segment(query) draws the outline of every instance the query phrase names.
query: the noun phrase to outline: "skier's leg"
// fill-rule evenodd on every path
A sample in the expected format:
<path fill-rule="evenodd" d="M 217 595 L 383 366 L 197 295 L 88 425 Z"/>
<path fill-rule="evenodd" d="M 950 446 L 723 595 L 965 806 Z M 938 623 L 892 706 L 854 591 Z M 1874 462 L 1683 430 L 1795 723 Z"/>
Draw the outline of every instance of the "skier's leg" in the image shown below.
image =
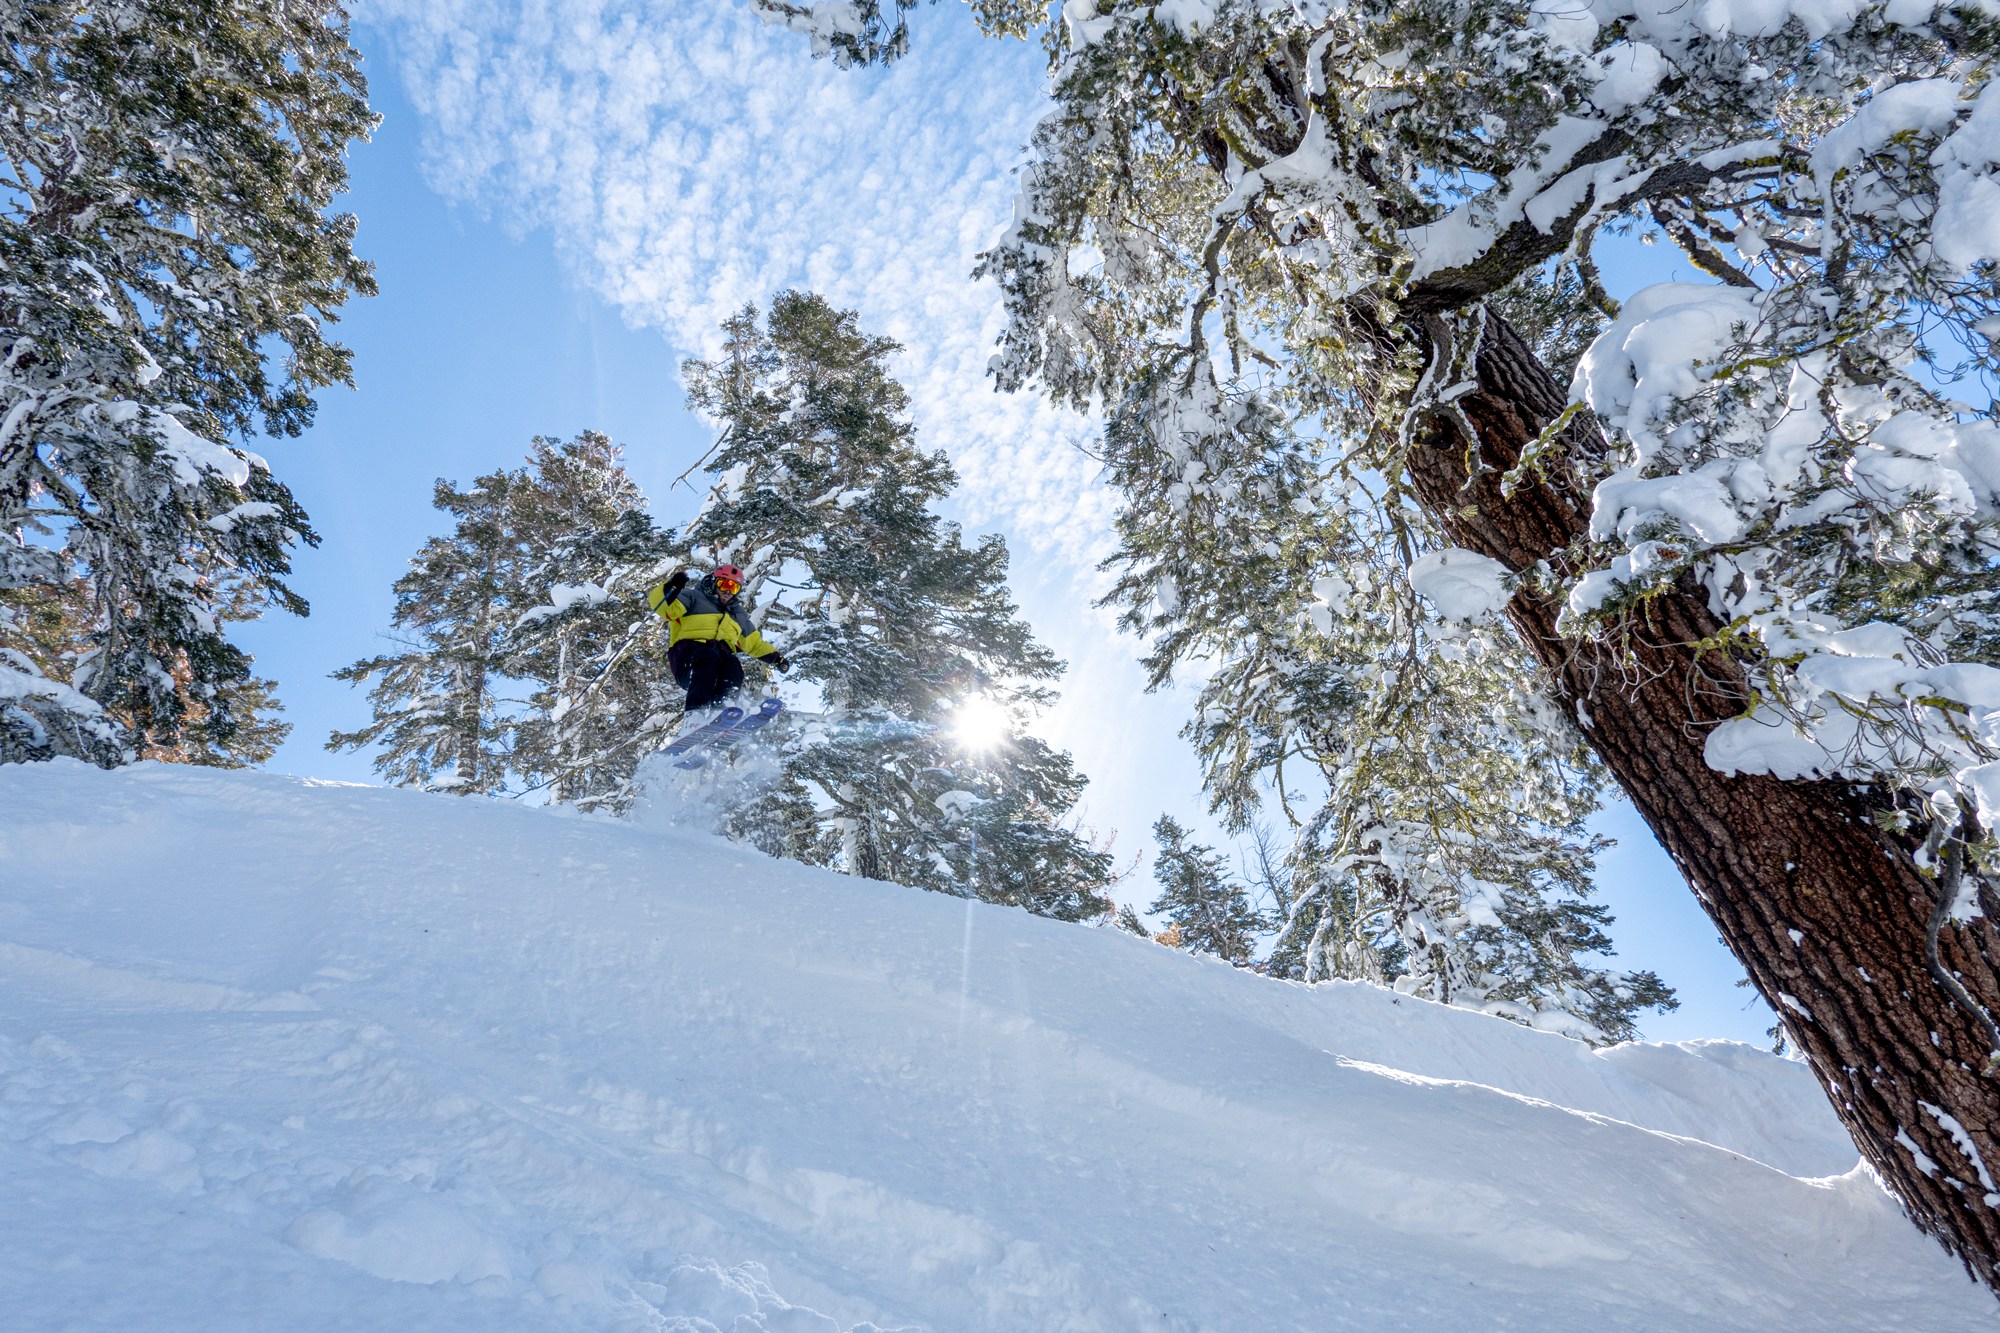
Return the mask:
<path fill-rule="evenodd" d="M 671 674 L 677 686 L 685 690 L 689 689 L 693 681 L 696 643 L 691 641 L 684 641 L 671 645 L 668 654 L 668 662 Z"/>
<path fill-rule="evenodd" d="M 735 665 L 734 654 L 722 645 L 712 641 L 690 642 L 688 691 L 685 708 L 689 713 L 714 705 L 723 700 L 733 687 L 727 676 L 727 667 L 735 667 L 735 684 L 740 684 L 742 679 L 741 667 Z"/>
<path fill-rule="evenodd" d="M 720 698 L 727 701 L 742 688 L 745 678 L 744 671 L 739 658 L 734 651 L 723 649 L 718 654 L 717 668 L 720 679 Z"/>

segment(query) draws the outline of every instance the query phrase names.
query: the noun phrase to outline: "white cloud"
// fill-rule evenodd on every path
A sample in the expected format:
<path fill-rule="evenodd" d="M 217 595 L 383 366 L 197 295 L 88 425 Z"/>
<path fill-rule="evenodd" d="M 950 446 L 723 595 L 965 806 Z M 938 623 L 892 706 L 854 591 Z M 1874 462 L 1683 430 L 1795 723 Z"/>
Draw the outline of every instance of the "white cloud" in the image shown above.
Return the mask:
<path fill-rule="evenodd" d="M 896 372 L 910 391 L 921 440 L 949 452 L 964 479 L 956 503 L 974 529 L 1000 528 L 1029 553 L 1095 563 L 1114 507 L 1075 441 L 1089 426 L 1026 395 L 995 395 L 983 372 L 1001 322 L 997 289 L 970 279 L 975 258 L 1013 214 L 1013 167 L 1046 100 L 1039 49 L 979 38 L 967 19 L 947 8 L 925 14 L 912 55 L 890 70 L 842 70 L 813 59 L 801 38 L 758 22 L 738 0 L 368 0 L 360 14 L 387 38 L 423 124 L 427 173 L 440 193 L 493 212 L 520 233 L 546 233 L 580 281 L 638 325 L 658 328 L 679 354 L 712 351 L 722 318 L 787 286 L 807 286 L 861 312 L 863 326 L 905 344 Z"/>

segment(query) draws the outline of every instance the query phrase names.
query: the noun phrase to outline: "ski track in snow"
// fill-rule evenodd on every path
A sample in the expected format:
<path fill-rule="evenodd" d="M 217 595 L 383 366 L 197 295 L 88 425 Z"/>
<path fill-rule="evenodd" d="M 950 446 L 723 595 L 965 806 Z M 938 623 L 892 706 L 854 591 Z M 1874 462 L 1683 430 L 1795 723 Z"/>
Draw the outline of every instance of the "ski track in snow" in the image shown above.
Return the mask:
<path fill-rule="evenodd" d="M 1363 986 L 1279 984 L 1129 938 L 778 862 L 697 831 L 667 808 L 622 823 L 473 800 L 149 764 L 107 774 L 69 761 L 0 769 L 0 1326 L 12 1329 L 778 1330 L 1765 1329 L 1991 1328 L 1993 1304 L 1903 1218 L 1863 1169 L 1805 1068 L 1730 1042 L 1603 1050 Z"/>

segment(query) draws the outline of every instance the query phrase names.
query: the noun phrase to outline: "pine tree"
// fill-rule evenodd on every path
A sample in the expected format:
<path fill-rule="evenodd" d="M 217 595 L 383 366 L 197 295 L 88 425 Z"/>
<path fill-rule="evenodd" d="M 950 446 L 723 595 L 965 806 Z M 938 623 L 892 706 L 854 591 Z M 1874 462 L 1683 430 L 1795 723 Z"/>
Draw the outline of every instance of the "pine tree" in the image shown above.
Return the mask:
<path fill-rule="evenodd" d="M 1269 925 L 1251 905 L 1245 887 L 1228 874 L 1224 859 L 1209 846 L 1188 843 L 1186 830 L 1168 815 L 1162 815 L 1152 829 L 1158 846 L 1153 875 L 1163 891 L 1147 910 L 1177 928 L 1179 946 L 1193 953 L 1213 955 L 1238 966 L 1248 965 L 1258 937 Z"/>
<path fill-rule="evenodd" d="M 1120 903 L 1110 918 L 1109 924 L 1122 931 L 1149 940 L 1153 938 L 1153 934 L 1145 925 L 1134 908 L 1128 903 Z"/>
<path fill-rule="evenodd" d="M 1534 696 L 1570 723 L 1657 834 L 1825 1086 L 1865 1156 L 1921 1224 L 2000 1290 L 2000 1214 L 1988 1207 L 1985 1163 L 2000 1159 L 1989 1075 L 2000 1063 L 2000 913 L 1990 881 L 2000 870 L 2000 691 L 1993 687 L 1992 551 L 2000 544 L 2000 428 L 1992 398 L 2000 246 L 1992 230 L 2000 25 L 1986 0 L 1805 5 L 1523 5 L 1496 0 L 1078 1 L 1047 22 L 1057 106 L 1038 129 L 1015 225 L 986 262 L 1011 310 L 997 375 L 1076 403 L 1145 404 L 1157 423 L 1214 405 L 1204 376 L 1226 373 L 1312 421 L 1343 507 L 1381 506 L 1396 516 L 1403 569 L 1450 597 L 1433 556 L 1474 569 L 1535 668 Z M 1661 284 L 1615 300 L 1594 262 L 1598 236 L 1658 235 L 1715 282 Z M 905 39 L 877 12 L 840 44 L 831 11 L 751 0 L 851 61 L 894 58 Z M 1532 754 L 1545 709 L 1502 715 L 1514 752 Z M 1364 730 L 1347 739 L 1365 753 L 1388 741 Z"/>
<path fill-rule="evenodd" d="M 689 536 L 716 556 L 747 566 L 747 596 L 764 631 L 823 693 L 830 716 L 825 738 L 792 754 L 778 798 L 794 822 L 788 840 L 808 858 L 855 874 L 1016 904 L 1067 920 L 1093 917 L 1105 911 L 1110 862 L 1063 822 L 1085 783 L 1067 757 L 1019 730 L 1028 713 L 1046 704 L 1060 665 L 1032 636 L 1006 591 L 1007 548 L 997 536 L 968 545 L 957 528 L 932 512 L 957 480 L 945 457 L 917 447 L 904 392 L 886 370 L 895 343 L 859 332 L 855 317 L 808 293 L 779 294 L 765 323 L 749 308 L 725 323 L 722 356 L 684 366 L 690 404 L 720 422 L 724 431 L 708 469 L 719 477 Z M 1009 722 L 1006 742 L 977 753 L 953 741 L 954 708 L 975 693 Z"/>
<path fill-rule="evenodd" d="M 535 775 L 557 802 L 614 812 L 623 811 L 637 794 L 637 769 L 642 759 L 670 740 L 680 721 L 683 695 L 665 664 L 658 619 L 644 602 L 645 592 L 680 564 L 674 532 L 658 528 L 637 502 L 636 488 L 629 494 L 602 492 L 608 506 L 627 505 L 606 523 L 602 513 L 588 515 L 588 523 L 553 539 L 527 577 L 544 602 L 525 613 L 508 639 L 508 670 L 536 684 L 518 734 L 514 760 L 525 775 Z"/>
<path fill-rule="evenodd" d="M 672 564 L 673 534 L 656 529 L 612 439 L 588 430 L 568 442 L 536 436 L 523 467 L 483 476 L 466 492 L 440 480 L 434 503 L 458 519 L 452 534 L 427 541 L 398 584 L 394 627 L 409 636 L 403 651 L 360 661 L 334 674 L 357 684 L 374 678 L 371 725 L 330 739 L 331 749 L 381 745 L 375 767 L 399 783 L 469 794 L 548 788 L 556 801 L 617 810 L 630 801 L 637 761 L 670 731 L 679 714 L 677 693 L 654 641 L 655 622 L 642 594 Z"/>
<path fill-rule="evenodd" d="M 1183 663 L 1210 664 L 1188 735 L 1201 760 L 1214 807 L 1231 830 L 1248 830 L 1272 793 L 1298 833 L 1287 855 L 1288 923 L 1270 963 L 1280 977 L 1365 979 L 1603 1043 L 1632 1038 L 1637 1011 L 1674 1002 L 1654 974 L 1609 971 L 1590 956 L 1607 948 L 1604 910 L 1586 903 L 1596 845 L 1583 826 L 1596 807 L 1599 773 L 1577 733 L 1529 687 L 1534 663 L 1490 627 L 1446 616 L 1417 594 L 1403 571 L 1412 518 L 1387 503 L 1326 504 L 1330 487 L 1281 413 L 1259 394 L 1226 394 L 1210 380 L 1173 413 L 1156 414 L 1151 391 L 1139 391 L 1112 416 L 1104 442 L 1113 480 L 1132 501 L 1121 512 L 1113 594 L 1126 628 L 1151 637 L 1149 685 L 1161 687 Z"/>
<path fill-rule="evenodd" d="M 0 154 L 8 164 L 0 237 L 6 275 L 0 312 L 0 641 L 0 762 L 73 753 L 107 765 L 138 753 L 245 758 L 264 749 L 273 724 L 252 720 L 270 693 L 223 631 L 231 616 L 270 602 L 302 615 L 307 606 L 285 583 L 292 547 L 317 540 L 291 493 L 242 442 L 255 430 L 296 436 L 313 418 L 315 387 L 350 382 L 349 354 L 322 331 L 349 293 L 373 293 L 369 268 L 352 255 L 353 218 L 324 212 L 346 183 L 345 149 L 374 126 L 341 8 L 330 0 L 274 6 L 242 0 L 142 0 L 110 7 L 55 0 L 9 7 L 1 17 L 0 72 L 9 114 L 0 120 Z M 68 609 L 88 642 L 51 677 L 28 648 L 38 598 L 68 598 L 80 581 L 89 597 Z"/>
<path fill-rule="evenodd" d="M 525 575 L 528 559 L 513 527 L 518 492 L 528 485 L 519 473 L 498 472 L 481 478 L 463 492 L 442 478 L 435 483 L 433 505 L 457 519 L 452 533 L 426 541 L 395 586 L 396 602 L 392 620 L 400 650 L 355 662 L 331 674 L 356 685 L 376 680 L 369 693 L 373 721 L 353 732 L 335 732 L 326 744 L 329 751 L 379 746 L 373 767 L 396 784 L 470 795 L 506 791 L 512 738 L 519 719 L 504 699 L 507 635 L 531 604 Z"/>

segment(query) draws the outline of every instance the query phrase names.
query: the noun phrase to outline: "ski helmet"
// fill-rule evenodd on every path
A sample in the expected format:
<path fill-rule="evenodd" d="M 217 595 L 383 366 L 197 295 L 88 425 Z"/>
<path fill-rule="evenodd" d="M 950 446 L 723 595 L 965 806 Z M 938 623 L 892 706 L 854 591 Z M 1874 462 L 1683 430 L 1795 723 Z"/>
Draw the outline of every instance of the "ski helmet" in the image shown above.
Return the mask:
<path fill-rule="evenodd" d="M 740 568 L 732 564 L 723 564 L 713 570 L 710 577 L 719 587 L 726 582 L 733 584 L 736 590 L 740 590 L 744 585 L 745 581 L 743 573 Z"/>

